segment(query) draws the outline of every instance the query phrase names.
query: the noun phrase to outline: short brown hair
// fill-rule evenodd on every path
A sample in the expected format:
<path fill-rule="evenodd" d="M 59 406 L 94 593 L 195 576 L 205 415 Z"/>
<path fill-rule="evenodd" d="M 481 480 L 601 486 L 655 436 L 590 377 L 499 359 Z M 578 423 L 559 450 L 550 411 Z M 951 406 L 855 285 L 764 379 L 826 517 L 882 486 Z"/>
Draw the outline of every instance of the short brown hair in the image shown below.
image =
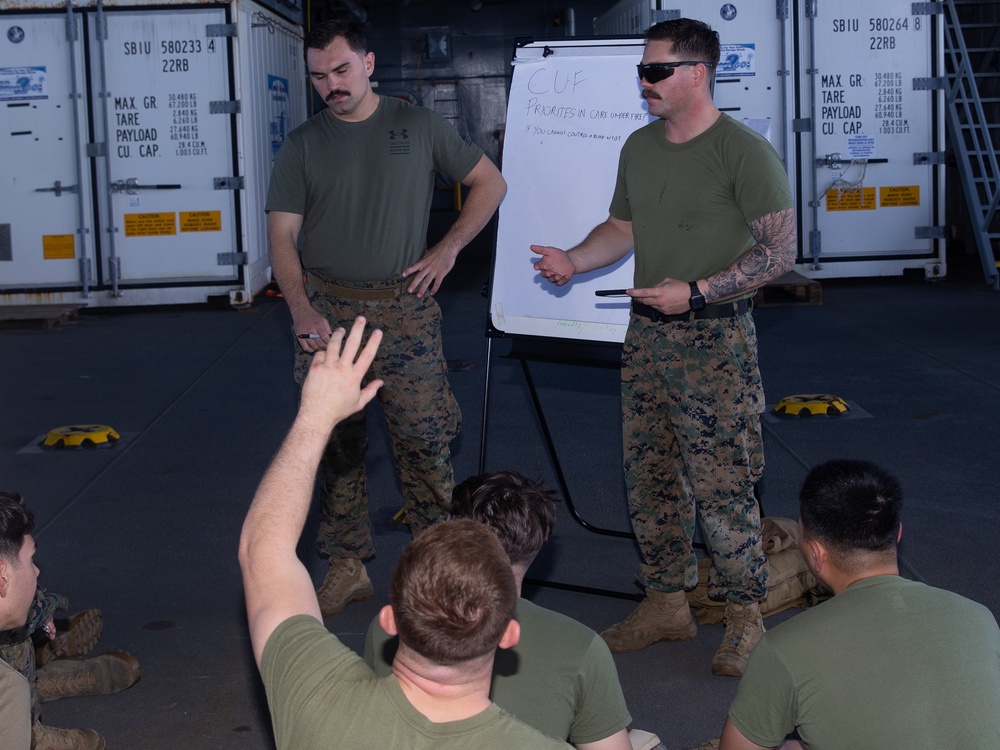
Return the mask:
<path fill-rule="evenodd" d="M 363 57 L 368 51 L 366 37 L 362 26 L 356 22 L 349 19 L 332 19 L 320 23 L 307 32 L 304 39 L 306 49 L 325 50 L 337 37 L 343 37 L 350 49 Z"/>
<path fill-rule="evenodd" d="M 721 50 L 719 36 L 707 23 L 693 19 L 682 18 L 656 23 L 645 32 L 646 41 L 671 41 L 673 53 L 681 57 L 705 62 L 708 66 L 714 66 L 719 63 Z"/>
<path fill-rule="evenodd" d="M 19 493 L 0 490 L 0 556 L 16 567 L 25 537 L 34 530 L 34 514 L 26 508 L 23 498 Z"/>
<path fill-rule="evenodd" d="M 438 665 L 452 665 L 477 658 L 495 650 L 513 615 L 518 594 L 509 561 L 495 535 L 483 525 L 470 520 L 457 519 L 433 525 L 404 550 L 393 572 L 390 588 L 390 600 L 401 643 Z"/>
<path fill-rule="evenodd" d="M 555 500 L 551 491 L 513 471 L 500 471 L 471 477 L 455 487 L 452 497 L 451 514 L 453 518 L 467 518 L 485 524 L 497 535 L 512 564 L 529 564 L 549 539 L 555 522 Z"/>

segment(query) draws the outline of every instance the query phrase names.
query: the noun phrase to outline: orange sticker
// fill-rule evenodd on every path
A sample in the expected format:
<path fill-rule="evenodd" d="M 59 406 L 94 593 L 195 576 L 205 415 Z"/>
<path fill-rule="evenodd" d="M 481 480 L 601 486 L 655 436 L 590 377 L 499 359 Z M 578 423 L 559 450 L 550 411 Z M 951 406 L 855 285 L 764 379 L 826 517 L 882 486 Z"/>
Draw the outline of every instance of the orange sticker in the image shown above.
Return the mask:
<path fill-rule="evenodd" d="M 43 258 L 46 260 L 65 259 L 73 259 L 75 256 L 75 237 L 71 234 L 66 235 L 43 235 L 42 239 L 43 247 Z"/>
<path fill-rule="evenodd" d="M 879 192 L 879 202 L 881 207 L 895 207 L 920 206 L 920 185 L 913 185 L 911 186 L 890 186 L 880 187 Z"/>
<path fill-rule="evenodd" d="M 874 186 L 858 189 L 854 188 L 841 190 L 835 189 L 828 190 L 826 194 L 826 211 L 843 211 L 876 210 L 876 195 Z"/>
<path fill-rule="evenodd" d="M 176 234 L 176 214 L 171 212 L 161 213 L 140 213 L 124 215 L 125 237 L 161 236 Z"/>
<path fill-rule="evenodd" d="M 221 210 L 213 211 L 200 211 L 180 212 L 180 232 L 198 232 L 221 231 L 222 227 Z"/>

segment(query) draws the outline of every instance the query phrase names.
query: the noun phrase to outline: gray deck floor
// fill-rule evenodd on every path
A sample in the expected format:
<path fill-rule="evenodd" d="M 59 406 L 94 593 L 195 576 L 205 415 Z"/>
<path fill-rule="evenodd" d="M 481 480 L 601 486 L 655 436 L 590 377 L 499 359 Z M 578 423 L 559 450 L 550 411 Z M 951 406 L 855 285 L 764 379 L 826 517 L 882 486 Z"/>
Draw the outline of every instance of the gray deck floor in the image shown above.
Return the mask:
<path fill-rule="evenodd" d="M 0 485 L 23 492 L 38 515 L 38 561 L 44 585 L 69 597 L 73 610 L 98 606 L 107 620 L 100 649 L 125 648 L 138 656 L 144 673 L 136 687 L 118 695 L 66 700 L 42 706 L 46 724 L 91 727 L 106 735 L 110 748 L 256 749 L 272 747 L 267 712 L 248 645 L 236 551 L 239 528 L 256 484 L 289 424 L 295 407 L 288 317 L 282 302 L 262 301 L 245 312 L 198 307 L 85 312 L 75 325 L 50 331 L 0 331 Z M 871 458 L 900 476 L 907 496 L 902 550 L 904 575 L 972 597 L 1000 613 L 1000 553 L 994 539 L 999 515 L 995 483 L 1000 427 L 1000 298 L 972 275 L 932 284 L 909 278 L 823 282 L 823 306 L 765 307 L 756 311 L 767 402 L 795 393 L 837 393 L 857 408 L 849 418 L 764 419 L 767 468 L 762 497 L 767 514 L 794 517 L 797 488 L 810 466 L 834 457 Z M 529 364 L 577 510 L 598 526 L 628 530 L 620 466 L 620 421 L 616 370 L 536 362 Z M 722 626 L 705 626 L 692 642 L 656 644 L 643 652 L 615 657 L 636 727 L 656 732 L 671 750 L 717 736 L 738 681 L 711 676 L 708 662 L 722 635 Z M 464 414 L 463 433 L 453 447 L 458 478 L 478 471 L 484 395 L 486 301 L 480 292 L 488 272 L 488 253 L 481 242 L 467 250 L 438 298 L 445 310 L 445 354 L 459 366 L 450 376 Z M 503 358 L 510 341 L 493 340 L 486 469 L 511 468 L 555 486 L 555 475 L 518 361 Z M 637 555 L 632 541 L 590 533 L 562 513 L 553 542 L 529 575 L 536 578 L 633 593 Z M 369 567 L 378 594 L 326 623 L 350 645 L 360 650 L 365 627 L 384 601 L 389 571 L 408 536 L 388 523 L 399 504 L 399 493 L 376 411 L 368 466 L 378 554 Z M 624 617 L 633 605 L 626 600 L 543 587 L 527 589 L 527 596 L 600 629 Z M 34 446 L 41 435 L 59 425 L 91 422 L 115 427 L 123 440 L 108 450 L 45 452 Z M 311 552 L 315 528 L 306 529 L 301 551 L 319 581 L 325 564 Z"/>

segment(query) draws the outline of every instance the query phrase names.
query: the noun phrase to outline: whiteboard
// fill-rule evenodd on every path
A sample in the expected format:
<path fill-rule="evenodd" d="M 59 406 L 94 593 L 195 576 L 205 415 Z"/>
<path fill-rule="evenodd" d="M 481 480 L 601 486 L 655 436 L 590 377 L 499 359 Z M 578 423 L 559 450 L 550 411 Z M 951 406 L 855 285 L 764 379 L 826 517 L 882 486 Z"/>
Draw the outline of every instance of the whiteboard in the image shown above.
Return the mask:
<path fill-rule="evenodd" d="M 491 327 L 500 335 L 523 335 L 622 343 L 628 323 L 629 298 L 596 297 L 595 290 L 633 287 L 632 252 L 614 266 L 575 276 L 571 282 L 559 288 L 544 279 L 531 267 L 538 258 L 529 250 L 532 243 L 568 249 L 583 240 L 592 228 L 606 219 L 615 184 L 620 149 L 629 134 L 650 121 L 635 70 L 644 49 L 642 37 L 624 39 L 531 41 L 516 48 L 504 139 L 502 171 L 509 189 L 499 209 L 496 250 L 493 266 L 489 311 Z"/>

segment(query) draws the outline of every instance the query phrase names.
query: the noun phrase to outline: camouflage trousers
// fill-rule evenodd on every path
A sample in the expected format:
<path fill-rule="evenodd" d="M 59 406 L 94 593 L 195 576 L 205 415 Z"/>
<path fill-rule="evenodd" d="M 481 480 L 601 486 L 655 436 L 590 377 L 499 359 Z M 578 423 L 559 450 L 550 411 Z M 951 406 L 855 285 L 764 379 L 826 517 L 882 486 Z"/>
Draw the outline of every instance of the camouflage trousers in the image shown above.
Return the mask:
<path fill-rule="evenodd" d="M 0 632 L 0 659 L 25 677 L 30 687 L 31 713 L 31 721 L 38 720 L 40 713 L 40 703 L 37 691 L 36 675 L 35 650 L 31 635 L 53 617 L 56 611 L 66 610 L 68 606 L 67 598 L 37 588 L 26 623 L 22 628 Z"/>
<path fill-rule="evenodd" d="M 763 600 L 767 591 L 767 567 L 761 544 L 761 521 L 753 490 L 763 471 L 763 457 L 760 419 L 765 402 L 758 368 L 756 331 L 750 313 L 730 318 L 657 323 L 632 314 L 622 356 L 622 386 L 624 466 L 630 514 L 643 561 L 637 577 L 643 587 L 666 592 L 689 590 L 698 584 L 697 559 L 692 545 L 697 517 L 711 560 L 707 594 L 713 599 L 727 599 L 743 604 Z"/>
<path fill-rule="evenodd" d="M 449 444 L 457 435 L 461 419 L 460 409 L 449 385 L 441 338 L 441 311 L 436 301 L 429 295 L 419 298 L 405 291 L 387 299 L 357 300 L 334 296 L 307 286 L 310 301 L 316 310 L 326 315 L 332 328 L 340 326 L 349 329 L 356 316 L 363 315 L 371 327 L 383 330 L 382 344 L 365 380 L 383 379 L 379 395 L 403 496 L 403 506 L 413 534 L 447 517 L 454 480 Z M 319 479 L 322 492 L 317 550 L 321 556 L 365 559 L 374 555 L 369 513 L 364 457 L 368 446 L 366 417 L 363 412 L 341 423 L 334 431 L 321 462 Z M 295 379 L 301 386 L 313 356 L 303 351 L 296 340 Z M 357 290 L 385 289 L 401 281 L 397 279 L 385 282 L 337 282 Z"/>

